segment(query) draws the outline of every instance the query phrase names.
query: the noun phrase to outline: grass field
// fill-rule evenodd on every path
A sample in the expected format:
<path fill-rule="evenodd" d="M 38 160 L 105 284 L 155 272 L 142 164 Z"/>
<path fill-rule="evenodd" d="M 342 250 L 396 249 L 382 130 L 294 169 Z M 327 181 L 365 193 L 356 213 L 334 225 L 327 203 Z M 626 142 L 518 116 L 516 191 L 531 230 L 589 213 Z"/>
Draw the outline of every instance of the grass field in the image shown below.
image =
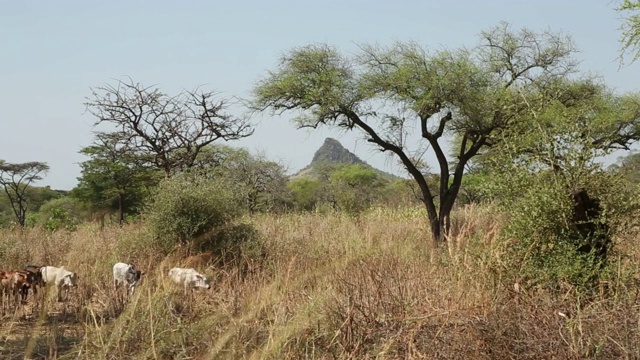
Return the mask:
<path fill-rule="evenodd" d="M 261 254 L 224 263 L 216 262 L 216 257 L 208 253 L 187 256 L 179 249 L 166 256 L 156 247 L 143 224 L 101 228 L 87 223 L 74 232 L 47 233 L 39 230 L 5 230 L 0 233 L 0 267 L 6 271 L 28 264 L 63 266 L 79 274 L 80 285 L 71 291 L 67 302 L 58 303 L 50 296 L 4 312 L 0 325 L 0 358 L 5 359 L 351 359 L 599 359 L 640 358 L 639 305 L 634 277 L 640 255 L 633 233 L 617 238 L 617 251 L 611 265 L 616 273 L 601 296 L 585 301 L 569 285 L 554 294 L 525 288 L 518 285 L 518 269 L 510 269 L 503 260 L 505 248 L 498 235 L 505 220 L 486 207 L 469 207 L 455 211 L 453 237 L 444 247 L 433 249 L 423 211 L 415 209 L 397 210 L 376 209 L 357 217 L 335 214 L 256 215 L 243 219 L 259 232 Z M 134 297 L 126 300 L 114 292 L 110 269 L 116 261 L 132 262 L 147 272 Z M 181 289 L 166 280 L 166 273 L 173 266 L 194 267 L 209 276 L 213 289 L 185 297 Z"/>

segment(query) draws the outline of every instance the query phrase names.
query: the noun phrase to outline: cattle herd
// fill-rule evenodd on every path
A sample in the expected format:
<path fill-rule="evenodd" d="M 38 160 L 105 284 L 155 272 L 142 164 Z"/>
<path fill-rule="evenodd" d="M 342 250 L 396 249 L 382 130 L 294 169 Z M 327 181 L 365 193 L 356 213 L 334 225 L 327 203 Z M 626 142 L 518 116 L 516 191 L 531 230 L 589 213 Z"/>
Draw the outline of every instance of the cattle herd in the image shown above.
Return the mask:
<path fill-rule="evenodd" d="M 3 308 L 13 300 L 16 304 L 20 301 L 26 302 L 30 289 L 35 298 L 39 288 L 55 288 L 58 301 L 63 301 L 63 295 L 68 292 L 69 288 L 77 286 L 79 277 L 77 273 L 68 270 L 64 267 L 42 266 L 27 265 L 23 270 L 6 271 L 0 271 L 0 293 Z M 113 267 L 113 276 L 115 291 L 124 286 L 127 294 L 132 296 L 145 271 L 138 270 L 133 264 L 118 262 Z M 190 290 L 198 288 L 210 289 L 207 277 L 192 268 L 172 268 L 168 273 L 168 277 L 174 282 L 184 287 L 185 294 Z"/>

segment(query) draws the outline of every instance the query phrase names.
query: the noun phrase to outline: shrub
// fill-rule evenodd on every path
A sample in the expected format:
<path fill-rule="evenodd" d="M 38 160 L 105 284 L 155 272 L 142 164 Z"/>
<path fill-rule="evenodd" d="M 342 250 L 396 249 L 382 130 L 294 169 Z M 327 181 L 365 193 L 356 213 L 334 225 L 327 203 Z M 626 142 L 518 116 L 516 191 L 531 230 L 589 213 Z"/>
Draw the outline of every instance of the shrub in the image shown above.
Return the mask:
<path fill-rule="evenodd" d="M 216 255 L 218 259 L 224 262 L 232 262 L 243 258 L 254 259 L 258 259 L 262 257 L 264 253 L 258 232 L 251 224 L 243 224 L 233 224 L 217 229 L 213 232 L 202 237 L 194 244 L 197 251 L 202 252 L 210 252 Z"/>
<path fill-rule="evenodd" d="M 81 214 L 82 213 L 81 206 L 76 200 L 70 197 L 63 197 L 61 198 L 51 200 L 42 205 L 37 215 L 32 221 L 40 225 L 50 232 L 53 232 L 62 229 L 71 231 L 75 230 L 82 217 Z"/>
<path fill-rule="evenodd" d="M 208 232 L 229 223 L 242 214 L 241 199 L 237 194 L 232 184 L 220 179 L 213 180 L 193 175 L 179 174 L 161 182 L 151 203 L 146 209 L 145 214 L 152 234 L 161 244 L 167 250 L 178 244 L 186 244 L 191 240 Z"/>
<path fill-rule="evenodd" d="M 317 180 L 306 178 L 298 178 L 300 179 L 295 179 L 289 182 L 288 186 L 293 198 L 293 203 L 296 209 L 310 211 L 320 202 L 323 190 L 322 184 Z"/>
<path fill-rule="evenodd" d="M 576 187 L 563 178 L 549 173 L 530 174 L 513 172 L 508 180 L 500 186 L 501 192 L 500 204 L 510 220 L 502 232 L 506 247 L 509 269 L 518 269 L 509 274 L 525 281 L 530 285 L 554 289 L 563 284 L 574 286 L 580 291 L 591 292 L 605 265 L 606 255 L 597 254 L 597 244 L 606 240 L 610 234 L 595 232 L 588 235 L 580 231 L 582 222 L 577 223 L 573 217 L 575 209 L 572 197 Z M 588 189 L 588 193 L 606 199 L 606 183 L 610 180 L 605 176 L 592 174 L 590 180 L 578 185 Z M 592 221 L 607 225 L 612 220 L 604 202 L 605 210 Z"/>

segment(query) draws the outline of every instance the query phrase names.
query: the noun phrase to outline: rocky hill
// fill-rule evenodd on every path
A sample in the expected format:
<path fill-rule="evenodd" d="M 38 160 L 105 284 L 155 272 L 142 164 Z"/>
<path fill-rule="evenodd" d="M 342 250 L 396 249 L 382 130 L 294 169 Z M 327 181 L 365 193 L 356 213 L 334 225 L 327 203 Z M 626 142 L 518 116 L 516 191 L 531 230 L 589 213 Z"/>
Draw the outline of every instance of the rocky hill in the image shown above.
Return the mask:
<path fill-rule="evenodd" d="M 390 179 L 400 179 L 396 176 L 375 168 L 368 164 L 357 156 L 342 146 L 340 142 L 332 138 L 326 138 L 324 142 L 314 155 L 311 163 L 292 176 L 292 178 L 308 177 L 312 178 L 318 176 L 318 168 L 327 164 L 351 164 L 349 165 L 361 164 L 374 169 L 384 177 Z"/>
<path fill-rule="evenodd" d="M 323 144 L 315 153 L 310 165 L 317 163 L 331 163 L 354 164 L 367 164 L 340 144 L 340 142 L 332 138 L 326 138 Z"/>

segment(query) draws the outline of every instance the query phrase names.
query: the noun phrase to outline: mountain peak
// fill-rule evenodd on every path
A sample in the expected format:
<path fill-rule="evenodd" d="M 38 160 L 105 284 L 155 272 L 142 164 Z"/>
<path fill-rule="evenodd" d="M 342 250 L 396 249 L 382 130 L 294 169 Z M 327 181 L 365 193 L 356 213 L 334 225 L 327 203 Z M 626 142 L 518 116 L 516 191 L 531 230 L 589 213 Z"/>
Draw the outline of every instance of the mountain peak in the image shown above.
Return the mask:
<path fill-rule="evenodd" d="M 325 140 L 322 146 L 316 151 L 312 160 L 311 164 L 318 163 L 333 163 L 356 164 L 364 164 L 366 163 L 342 146 L 340 142 L 332 138 L 328 137 Z"/>
<path fill-rule="evenodd" d="M 394 180 L 399 177 L 389 174 L 373 167 L 362 160 L 357 156 L 342 146 L 340 142 L 332 138 L 328 137 L 321 146 L 315 153 L 311 163 L 292 176 L 292 178 L 316 178 L 320 173 L 319 169 L 321 169 L 325 163 L 326 164 L 363 165 L 374 170 L 385 178 Z"/>

